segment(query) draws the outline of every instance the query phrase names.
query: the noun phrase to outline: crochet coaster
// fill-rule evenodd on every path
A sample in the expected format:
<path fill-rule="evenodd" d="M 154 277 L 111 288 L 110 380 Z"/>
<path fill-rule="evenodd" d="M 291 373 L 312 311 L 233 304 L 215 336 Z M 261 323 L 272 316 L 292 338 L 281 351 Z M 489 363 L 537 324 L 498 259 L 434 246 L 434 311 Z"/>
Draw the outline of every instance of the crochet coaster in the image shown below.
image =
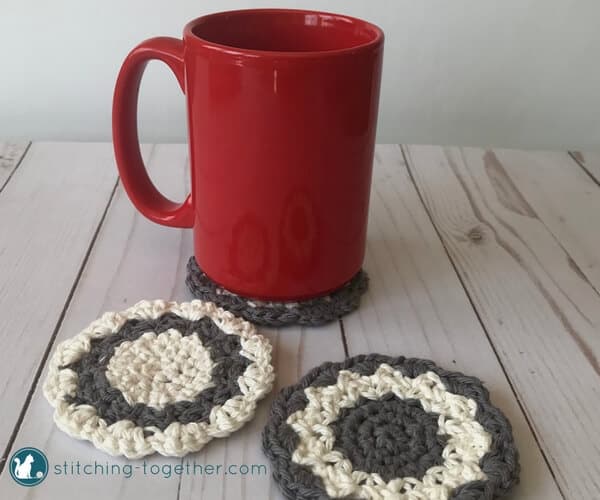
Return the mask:
<path fill-rule="evenodd" d="M 213 302 L 227 310 L 253 323 L 264 326 L 278 327 L 293 324 L 312 326 L 319 326 L 339 318 L 358 308 L 361 296 L 365 293 L 368 287 L 368 276 L 362 269 L 344 286 L 328 295 L 300 302 L 266 302 L 243 297 L 228 291 L 215 283 L 199 268 L 195 258 L 191 257 L 188 262 L 186 283 L 193 296 L 199 299 Z"/>
<path fill-rule="evenodd" d="M 519 469 L 518 456 L 509 422 L 499 409 L 491 405 L 488 392 L 478 379 L 438 368 L 432 361 L 372 354 L 354 357 L 340 363 L 326 363 L 312 370 L 295 385 L 283 389 L 273 403 L 269 420 L 263 434 L 263 449 L 272 462 L 275 478 L 288 499 L 343 498 L 384 499 L 484 500 L 502 495 L 518 481 Z"/>
<path fill-rule="evenodd" d="M 129 458 L 137 458 L 156 452 L 166 456 L 180 456 L 199 450 L 214 437 L 224 437 L 238 429 L 253 416 L 257 402 L 271 390 L 274 379 L 270 343 L 255 331 L 254 326 L 211 303 L 198 301 L 179 303 L 158 301 L 143 301 L 124 311 L 106 313 L 76 336 L 59 344 L 50 362 L 48 374 L 44 386 L 44 394 L 54 409 L 54 420 L 59 428 L 73 437 L 90 441 L 98 448 L 112 455 L 124 455 Z"/>

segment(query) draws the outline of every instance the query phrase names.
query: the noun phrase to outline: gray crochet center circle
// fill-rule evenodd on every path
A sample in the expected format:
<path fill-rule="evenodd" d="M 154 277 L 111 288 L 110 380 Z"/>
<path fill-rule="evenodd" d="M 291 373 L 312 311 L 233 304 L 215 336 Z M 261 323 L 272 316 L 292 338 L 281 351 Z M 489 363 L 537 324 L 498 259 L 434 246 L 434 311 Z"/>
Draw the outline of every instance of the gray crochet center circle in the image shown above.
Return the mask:
<path fill-rule="evenodd" d="M 398 477 L 414 477 L 421 480 L 430 467 L 443 464 L 444 460 L 442 454 L 447 438 L 438 434 L 438 414 L 425 412 L 418 400 L 411 399 L 401 400 L 388 393 L 382 399 L 374 401 L 361 398 L 356 407 L 342 409 L 338 418 L 331 426 L 334 431 L 335 441 L 334 450 L 339 451 L 349 458 L 355 469 L 370 473 L 378 473 L 386 482 Z"/>
<path fill-rule="evenodd" d="M 186 285 L 194 297 L 201 300 L 215 303 L 220 307 L 257 325 L 277 327 L 295 324 L 311 326 L 319 326 L 335 320 L 353 311 L 359 307 L 361 297 L 366 291 L 368 287 L 368 276 L 362 269 L 347 283 L 339 289 L 326 296 L 299 302 L 273 302 L 265 303 L 231 293 L 223 289 L 208 277 L 198 266 L 195 257 L 191 257 L 188 262 L 187 269 Z"/>
<path fill-rule="evenodd" d="M 286 421 L 291 414 L 306 408 L 308 401 L 304 391 L 308 386 L 321 387 L 335 384 L 340 371 L 349 370 L 370 377 L 384 362 L 411 379 L 429 371 L 437 374 L 448 391 L 474 400 L 478 404 L 475 418 L 492 437 L 491 448 L 478 463 L 488 479 L 469 482 L 453 490 L 449 500 L 490 500 L 506 494 L 518 481 L 520 469 L 517 451 L 509 422 L 500 410 L 491 404 L 488 392 L 479 379 L 456 372 L 446 371 L 428 360 L 372 354 L 356 356 L 339 363 L 327 362 L 309 372 L 296 384 L 282 389 L 273 402 L 268 422 L 263 432 L 263 451 L 272 463 L 273 476 L 288 499 L 312 500 L 329 498 L 320 478 L 313 474 L 309 467 L 293 463 L 291 458 L 300 438 Z M 440 460 L 445 441 L 445 436 L 436 436 L 437 426 L 436 413 L 426 413 L 418 401 L 409 399 L 401 401 L 391 394 L 370 402 L 361 397 L 356 407 L 344 409 L 333 424 L 335 438 L 334 449 L 344 454 L 351 462 L 354 470 L 379 473 L 385 481 L 401 477 L 422 477 L 428 467 L 441 464 Z"/>
<path fill-rule="evenodd" d="M 164 431 L 173 421 L 185 424 L 195 422 L 208 422 L 212 407 L 219 405 L 241 393 L 237 380 L 244 372 L 251 361 L 240 354 L 240 336 L 226 334 L 208 317 L 194 321 L 183 318 L 173 313 L 167 313 L 154 320 L 129 319 L 115 334 L 102 338 L 92 339 L 90 351 L 77 361 L 61 368 L 70 368 L 78 374 L 78 383 L 75 395 L 67 398 L 68 403 L 93 406 L 99 415 L 109 425 L 121 420 L 130 420 L 140 427 L 156 427 Z M 212 385 L 199 393 L 193 401 L 180 401 L 168 404 L 161 408 L 152 407 L 142 403 L 129 404 L 120 390 L 112 386 L 106 376 L 107 367 L 117 347 L 125 341 L 134 341 L 147 332 L 154 332 L 158 334 L 174 328 L 184 336 L 196 334 L 209 353 L 214 365 L 211 374 Z"/>

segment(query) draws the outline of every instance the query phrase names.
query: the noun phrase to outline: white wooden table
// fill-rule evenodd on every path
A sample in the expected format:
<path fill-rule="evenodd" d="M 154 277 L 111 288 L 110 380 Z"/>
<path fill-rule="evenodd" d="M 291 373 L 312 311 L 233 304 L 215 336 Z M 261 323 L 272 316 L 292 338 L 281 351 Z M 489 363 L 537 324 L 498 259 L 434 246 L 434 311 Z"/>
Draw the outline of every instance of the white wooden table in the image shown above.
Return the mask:
<path fill-rule="evenodd" d="M 446 368 L 464 371 L 484 379 L 496 404 L 510 417 L 521 454 L 522 480 L 510 498 L 596 500 L 600 497 L 600 154 L 562 153 L 383 145 L 377 149 L 365 267 L 372 283 L 359 311 L 325 327 L 262 330 L 273 341 L 279 388 L 294 382 L 310 368 L 326 360 L 339 360 L 359 353 L 376 352 L 429 358 Z M 135 211 L 118 181 L 110 144 L 0 143 L 0 438 L 1 468 L 16 449 L 30 445 L 45 451 L 52 467 L 48 478 L 34 489 L 17 486 L 4 466 L 0 476 L 0 499 L 245 499 L 282 498 L 269 474 L 157 477 L 136 471 L 133 477 L 56 475 L 52 469 L 65 462 L 127 464 L 126 460 L 108 457 L 87 443 L 76 441 L 54 428 L 51 409 L 40 392 L 46 361 L 56 343 L 75 334 L 105 310 L 120 310 L 144 298 L 189 299 L 184 283 L 186 261 L 192 252 L 191 231 L 161 227 L 147 221 Z M 217 440 L 187 460 L 215 464 L 269 464 L 261 453 L 259 436 L 269 408 L 269 399 L 261 404 L 256 419 L 230 438 Z M 182 199 L 188 185 L 187 152 L 184 145 L 154 145 L 143 149 L 155 182 L 171 197 Z M 179 464 L 182 460 L 153 456 L 146 464 Z"/>

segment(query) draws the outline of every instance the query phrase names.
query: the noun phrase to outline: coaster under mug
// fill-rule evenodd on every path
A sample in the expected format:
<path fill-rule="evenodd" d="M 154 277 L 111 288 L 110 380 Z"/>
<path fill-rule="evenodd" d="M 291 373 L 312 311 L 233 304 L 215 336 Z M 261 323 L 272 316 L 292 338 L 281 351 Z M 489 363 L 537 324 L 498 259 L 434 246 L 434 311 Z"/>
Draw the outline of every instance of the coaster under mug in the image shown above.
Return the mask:
<path fill-rule="evenodd" d="M 303 301 L 291 302 L 262 301 L 240 296 L 229 291 L 218 285 L 200 269 L 195 258 L 191 257 L 188 261 L 186 283 L 188 288 L 193 296 L 198 299 L 213 302 L 253 323 L 263 326 L 278 327 L 295 324 L 307 326 L 319 326 L 338 319 L 359 308 L 361 296 L 368 290 L 368 275 L 364 270 L 360 270 L 352 279 L 337 290 L 327 295 Z"/>

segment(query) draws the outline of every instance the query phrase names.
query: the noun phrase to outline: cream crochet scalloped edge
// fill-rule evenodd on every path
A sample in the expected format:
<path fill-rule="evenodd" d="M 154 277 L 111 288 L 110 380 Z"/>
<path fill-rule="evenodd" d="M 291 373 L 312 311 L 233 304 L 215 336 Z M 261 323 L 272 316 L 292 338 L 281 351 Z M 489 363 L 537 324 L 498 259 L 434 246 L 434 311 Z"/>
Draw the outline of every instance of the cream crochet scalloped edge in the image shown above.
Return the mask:
<path fill-rule="evenodd" d="M 157 452 L 166 456 L 182 456 L 199 450 L 214 437 L 225 437 L 242 427 L 253 416 L 257 402 L 269 393 L 274 383 L 274 372 L 271 362 L 271 345 L 267 339 L 257 333 L 253 325 L 212 303 L 196 300 L 184 303 L 156 301 L 142 301 L 122 312 L 107 312 L 74 337 L 59 343 L 51 360 L 43 389 L 45 397 L 54 408 L 54 420 L 59 428 L 73 437 L 90 441 L 98 448 L 112 455 L 124 455 L 128 458 L 138 458 Z M 163 431 L 155 427 L 140 427 L 130 420 L 123 420 L 110 425 L 98 415 L 96 409 L 89 405 L 79 405 L 66 402 L 65 397 L 74 395 L 77 387 L 78 377 L 75 371 L 63 367 L 80 359 L 91 348 L 91 340 L 105 337 L 118 332 L 125 322 L 132 319 L 146 320 L 155 319 L 170 312 L 193 322 L 207 316 L 225 333 L 239 336 L 241 347 L 240 355 L 252 361 L 237 380 L 242 393 L 212 408 L 208 422 L 182 424 L 174 421 Z M 145 431 L 150 431 L 150 435 L 145 437 Z"/>

